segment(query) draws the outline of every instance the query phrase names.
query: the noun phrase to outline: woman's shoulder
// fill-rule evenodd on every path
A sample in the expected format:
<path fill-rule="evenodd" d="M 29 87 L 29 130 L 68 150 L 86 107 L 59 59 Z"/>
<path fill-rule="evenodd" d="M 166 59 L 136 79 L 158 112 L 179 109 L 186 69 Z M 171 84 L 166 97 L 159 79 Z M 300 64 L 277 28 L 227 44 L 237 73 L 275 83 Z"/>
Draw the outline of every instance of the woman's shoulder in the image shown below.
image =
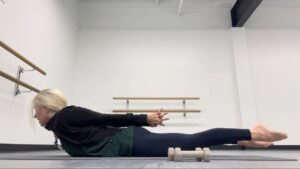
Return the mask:
<path fill-rule="evenodd" d="M 72 105 L 65 107 L 58 112 L 56 113 L 58 114 L 62 114 L 60 115 L 65 114 L 74 113 L 72 114 L 80 112 L 82 113 L 82 112 L 84 113 L 89 112 L 92 110 L 83 107 Z"/>
<path fill-rule="evenodd" d="M 61 109 L 60 111 L 64 111 L 73 110 L 77 108 L 78 107 L 74 105 L 70 105 L 68 106 L 67 106 Z"/>

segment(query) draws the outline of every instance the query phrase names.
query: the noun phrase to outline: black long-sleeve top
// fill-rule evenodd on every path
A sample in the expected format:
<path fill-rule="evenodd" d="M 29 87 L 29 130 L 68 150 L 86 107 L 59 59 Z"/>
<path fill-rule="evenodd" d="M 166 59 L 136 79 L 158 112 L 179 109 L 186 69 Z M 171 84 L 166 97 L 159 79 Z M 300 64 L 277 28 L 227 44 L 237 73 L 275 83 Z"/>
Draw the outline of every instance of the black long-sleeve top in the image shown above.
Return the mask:
<path fill-rule="evenodd" d="M 78 145 L 89 145 L 98 143 L 104 139 L 113 135 L 121 131 L 120 127 L 133 126 L 147 126 L 147 115 L 119 114 L 105 114 L 96 112 L 85 108 L 74 106 L 69 106 L 64 108 L 60 111 L 55 113 L 47 123 L 45 127 L 46 129 L 54 132 L 57 137 L 63 141 L 73 144 Z"/>

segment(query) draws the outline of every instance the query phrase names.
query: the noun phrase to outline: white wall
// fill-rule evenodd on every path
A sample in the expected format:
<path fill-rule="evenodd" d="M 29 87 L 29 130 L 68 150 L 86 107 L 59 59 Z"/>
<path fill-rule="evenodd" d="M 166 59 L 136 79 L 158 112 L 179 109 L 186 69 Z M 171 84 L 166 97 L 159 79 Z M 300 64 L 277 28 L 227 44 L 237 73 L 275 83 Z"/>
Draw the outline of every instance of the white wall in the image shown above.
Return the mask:
<path fill-rule="evenodd" d="M 125 102 L 112 101 L 112 96 L 199 96 L 201 101 L 190 102 L 187 108 L 196 108 L 204 111 L 200 114 L 188 114 L 184 119 L 182 114 L 174 115 L 170 114 L 171 119 L 165 128 L 151 129 L 159 132 L 174 131 L 190 133 L 212 127 L 241 127 L 240 118 L 238 110 L 232 52 L 231 35 L 229 30 L 215 30 L 211 31 L 207 30 L 196 31 L 188 30 L 184 31 L 168 30 L 163 31 L 143 30 L 131 30 L 127 31 L 107 30 L 92 31 L 82 30 L 79 37 L 78 54 L 76 60 L 75 95 L 76 103 L 83 106 L 88 107 L 101 112 L 110 113 L 115 108 L 126 108 Z M 160 104 L 149 102 L 133 102 L 130 108 L 159 108 Z M 173 102 L 167 102 L 167 108 L 182 108 L 181 102 Z"/>
<path fill-rule="evenodd" d="M 6 43 L 47 72 L 46 77 L 37 72 L 27 72 L 22 75 L 22 80 L 34 86 L 39 89 L 48 88 L 58 88 L 65 92 L 67 98 L 72 98 L 74 56 L 76 51 L 77 26 L 78 26 L 77 18 L 78 2 L 70 0 L 53 0 L 49 1 L 43 0 L 8 0 L 4 4 L 0 3 L 0 33 L 1 41 Z M 31 100 L 35 93 L 27 93 L 16 96 L 13 95 L 14 89 L 14 83 L 0 77 L 0 105 L 1 109 L 0 114 L 0 143 L 19 143 L 24 144 L 28 143 L 37 144 L 53 144 L 53 134 L 41 128 L 37 122 L 35 131 L 30 127 L 28 119 L 28 113 Z M 15 77 L 17 68 L 20 64 L 26 69 L 31 69 L 28 65 L 24 64 L 11 54 L 1 48 L 0 51 L 0 69 Z"/>
<path fill-rule="evenodd" d="M 236 0 L 210 0 L 206 1 L 200 0 L 188 0 L 184 1 L 179 11 L 179 0 L 159 0 L 157 5 L 153 0 L 132 0 L 128 1 L 120 0 L 97 0 L 95 1 L 80 1 L 80 21 L 79 25 L 81 29 L 118 29 L 122 30 L 127 29 L 142 29 L 147 30 L 151 29 L 166 30 L 180 29 L 184 30 L 189 29 L 218 29 L 229 28 L 231 27 L 230 16 L 230 10 Z M 180 13 L 180 16 L 177 14 Z"/>
<path fill-rule="evenodd" d="M 232 36 L 233 51 L 234 58 L 236 79 L 238 95 L 239 105 L 239 110 L 241 118 L 242 127 L 247 128 L 251 128 L 257 124 L 257 115 L 253 85 L 253 81 L 251 68 L 247 41 L 246 30 L 243 28 L 231 28 Z"/>
<path fill-rule="evenodd" d="M 289 135 L 289 139 L 282 142 L 282 144 L 300 144 L 300 138 L 298 129 L 300 126 L 299 122 L 300 116 L 300 78 L 299 74 L 300 70 L 300 51 L 299 47 L 300 41 L 300 30 L 282 29 L 277 30 L 255 29 L 251 29 L 247 31 L 248 46 L 253 78 L 258 118 L 259 121 L 273 128 L 287 131 Z"/>
<path fill-rule="evenodd" d="M 290 138 L 279 143 L 282 144 L 290 144 L 299 145 L 300 141 L 300 137 L 298 129 L 300 127 L 299 123 L 300 115 L 300 90 L 299 88 L 300 78 L 299 74 L 300 70 L 300 52 L 299 48 L 300 40 L 300 19 L 299 21 L 300 10 L 299 1 L 264 0 L 245 25 L 249 63 L 251 67 L 252 80 L 254 93 L 256 114 L 257 114 L 257 121 L 278 130 L 283 130 L 287 132 Z"/>

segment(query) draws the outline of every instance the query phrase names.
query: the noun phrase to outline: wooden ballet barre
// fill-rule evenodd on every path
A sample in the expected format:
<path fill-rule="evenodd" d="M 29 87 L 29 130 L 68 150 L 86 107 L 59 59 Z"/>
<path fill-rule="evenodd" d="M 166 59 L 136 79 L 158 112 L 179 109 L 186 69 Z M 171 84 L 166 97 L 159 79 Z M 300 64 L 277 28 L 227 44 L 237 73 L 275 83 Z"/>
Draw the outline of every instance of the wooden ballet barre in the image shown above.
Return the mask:
<path fill-rule="evenodd" d="M 201 98 L 197 97 L 113 97 L 113 100 L 198 100 Z"/>
<path fill-rule="evenodd" d="M 33 91 L 37 92 L 37 93 L 41 91 L 37 89 L 30 85 L 15 78 L 11 76 L 0 70 L 0 76 L 1 76 L 20 85 L 24 87 Z"/>
<path fill-rule="evenodd" d="M 115 113 L 121 113 L 123 112 L 127 113 L 125 112 L 129 113 L 128 112 L 132 113 L 147 112 L 154 112 L 158 110 L 156 109 L 115 109 L 111 111 Z M 160 112 L 165 112 L 180 113 L 185 113 L 187 112 L 192 113 L 196 113 L 201 112 L 201 110 L 195 109 L 164 109 Z"/>
<path fill-rule="evenodd" d="M 15 56 L 21 60 L 29 65 L 33 68 L 41 73 L 41 74 L 46 75 L 46 72 L 44 71 L 40 68 L 27 59 L 16 51 L 3 42 L 1 40 L 0 42 L 0 46 L 2 47 Z"/>

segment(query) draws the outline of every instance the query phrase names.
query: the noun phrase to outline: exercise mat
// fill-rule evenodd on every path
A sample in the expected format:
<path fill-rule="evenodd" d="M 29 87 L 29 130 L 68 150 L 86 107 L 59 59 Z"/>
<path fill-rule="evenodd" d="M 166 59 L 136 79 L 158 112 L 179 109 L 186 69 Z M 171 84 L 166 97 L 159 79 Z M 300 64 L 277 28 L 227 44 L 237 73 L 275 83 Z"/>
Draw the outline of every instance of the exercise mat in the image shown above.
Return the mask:
<path fill-rule="evenodd" d="M 65 155 L 28 155 L 28 153 L 25 157 L 25 155 L 14 155 L 4 156 L 0 157 L 0 160 L 101 160 L 103 159 L 108 160 L 167 160 L 167 157 L 73 157 Z M 289 158 L 276 157 L 266 156 L 245 155 L 212 155 L 210 159 L 213 161 L 216 160 L 221 160 L 248 161 L 297 161 L 297 159 Z M 191 159 L 193 158 L 188 158 Z"/>

